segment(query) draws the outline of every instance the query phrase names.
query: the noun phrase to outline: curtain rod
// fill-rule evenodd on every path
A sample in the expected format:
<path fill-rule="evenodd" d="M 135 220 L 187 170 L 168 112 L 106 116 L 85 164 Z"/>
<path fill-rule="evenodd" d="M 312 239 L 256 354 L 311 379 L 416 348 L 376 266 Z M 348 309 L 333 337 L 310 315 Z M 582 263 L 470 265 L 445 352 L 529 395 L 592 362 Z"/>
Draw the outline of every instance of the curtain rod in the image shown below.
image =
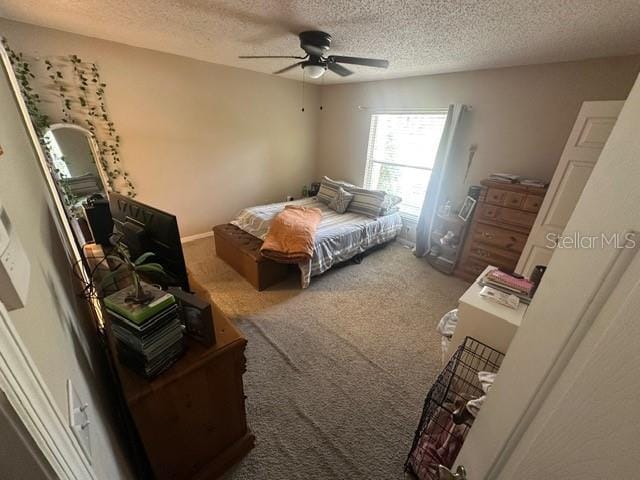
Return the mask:
<path fill-rule="evenodd" d="M 358 110 L 369 111 L 392 112 L 446 112 L 448 109 L 448 107 L 438 108 L 422 108 L 400 107 L 373 107 L 358 105 Z M 465 110 L 472 110 L 472 105 L 464 105 Z"/>

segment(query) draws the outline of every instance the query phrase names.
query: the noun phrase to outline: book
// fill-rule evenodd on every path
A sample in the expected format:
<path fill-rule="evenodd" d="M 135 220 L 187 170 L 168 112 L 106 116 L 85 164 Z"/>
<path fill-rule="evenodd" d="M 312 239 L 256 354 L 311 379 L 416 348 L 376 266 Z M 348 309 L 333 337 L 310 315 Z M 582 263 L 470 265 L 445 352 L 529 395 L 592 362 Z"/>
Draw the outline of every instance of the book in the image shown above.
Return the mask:
<path fill-rule="evenodd" d="M 485 277 L 485 283 L 494 284 L 526 295 L 531 296 L 534 288 L 534 284 L 531 281 L 524 278 L 518 278 L 511 275 L 498 269 L 494 269 L 487 273 Z"/>
<path fill-rule="evenodd" d="M 509 295 L 515 295 L 521 302 L 526 304 L 530 304 L 532 297 L 509 289 L 495 284 L 491 284 L 484 281 L 484 279 L 480 279 L 477 284 L 482 287 L 489 287 L 502 292 Z"/>
<path fill-rule="evenodd" d="M 178 309 L 176 303 L 167 309 L 157 314 L 153 317 L 148 318 L 143 324 L 139 325 L 134 323 L 117 313 L 108 309 L 107 310 L 111 318 L 111 323 L 127 329 L 138 336 L 144 337 L 163 327 L 170 320 L 178 316 Z"/>
<path fill-rule="evenodd" d="M 520 300 L 516 295 L 512 294 L 508 294 L 491 287 L 486 286 L 481 289 L 479 295 L 488 300 L 502 305 L 515 310 L 519 306 Z"/>
<path fill-rule="evenodd" d="M 547 186 L 548 184 L 549 183 L 543 180 L 532 178 L 522 178 L 519 182 L 521 185 L 534 187 L 543 188 Z"/>
<path fill-rule="evenodd" d="M 488 178 L 489 180 L 501 183 L 517 183 L 520 178 L 518 175 L 505 173 L 491 173 Z"/>
<path fill-rule="evenodd" d="M 143 288 L 152 295 L 152 299 L 146 304 L 137 304 L 126 300 L 131 295 L 131 287 L 127 287 L 104 298 L 104 302 L 107 309 L 118 314 L 134 324 L 139 325 L 175 303 L 174 297 L 170 294 L 143 282 Z"/>

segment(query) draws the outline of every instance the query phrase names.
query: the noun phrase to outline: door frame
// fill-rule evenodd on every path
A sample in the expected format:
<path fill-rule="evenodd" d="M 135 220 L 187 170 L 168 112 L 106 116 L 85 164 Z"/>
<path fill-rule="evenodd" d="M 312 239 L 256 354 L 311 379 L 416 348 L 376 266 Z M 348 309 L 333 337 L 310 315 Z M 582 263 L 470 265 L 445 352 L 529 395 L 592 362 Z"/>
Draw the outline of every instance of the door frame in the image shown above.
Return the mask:
<path fill-rule="evenodd" d="M 21 340 L 4 305 L 0 301 L 0 387 L 4 392 L 13 408 L 55 472 L 62 479 L 92 480 L 97 478 L 89 460 L 71 431 L 63 415 L 56 406 L 52 395 L 39 373 L 26 347 Z M 74 240 L 73 233 L 62 203 L 59 197 L 44 154 L 33 126 L 8 54 L 4 47 L 0 44 L 0 56 L 4 73 L 13 91 L 14 100 L 22 116 L 24 126 L 31 140 L 32 147 L 39 162 L 40 168 L 49 188 L 47 202 L 57 229 L 70 262 L 77 264 L 82 275 L 88 279 L 80 251 Z"/>

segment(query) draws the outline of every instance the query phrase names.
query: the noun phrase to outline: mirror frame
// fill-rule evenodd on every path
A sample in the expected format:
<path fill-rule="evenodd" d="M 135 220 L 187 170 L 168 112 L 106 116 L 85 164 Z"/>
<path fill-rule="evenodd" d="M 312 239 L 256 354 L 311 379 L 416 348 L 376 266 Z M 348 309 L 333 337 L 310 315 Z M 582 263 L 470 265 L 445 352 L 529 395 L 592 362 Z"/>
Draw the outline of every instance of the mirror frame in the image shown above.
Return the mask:
<path fill-rule="evenodd" d="M 100 160 L 100 154 L 97 142 L 94 135 L 87 129 L 81 126 L 71 123 L 54 123 L 49 126 L 47 133 L 51 132 L 53 134 L 56 130 L 69 129 L 76 130 L 83 134 L 89 143 L 90 149 L 93 156 L 100 179 L 102 183 L 104 192 L 108 195 L 110 191 L 107 174 Z"/>
<path fill-rule="evenodd" d="M 0 312 L 0 319 L 5 327 L 3 339 L 15 340 L 9 344 L 14 347 L 2 352 L 9 355 L 9 360 L 16 360 L 8 366 L 21 366 L 24 371 L 14 368 L 9 370 L 11 375 L 5 378 L 14 380 L 7 385 L 7 394 L 17 403 L 27 395 L 31 402 L 22 402 L 23 406 L 29 404 L 29 409 L 20 409 L 16 411 L 29 432 L 38 443 L 44 456 L 52 467 L 62 473 L 66 473 L 76 478 L 96 479 L 92 465 L 71 434 L 69 429 L 64 425 L 58 411 L 51 410 L 47 413 L 44 407 L 36 411 L 32 407 L 38 403 L 48 407 L 54 405 L 51 396 L 41 383 L 28 354 L 16 333 L 10 318 L 5 312 Z M 84 261 L 84 257 L 77 244 L 54 180 L 50 172 L 47 160 L 34 128 L 24 100 L 12 65 L 4 46 L 0 44 L 0 55 L 3 73 L 7 79 L 13 94 L 14 100 L 22 118 L 22 122 L 28 136 L 45 184 L 49 191 L 49 195 L 45 195 L 46 202 L 68 260 L 86 283 L 91 279 Z M 97 299 L 92 299 L 93 308 L 89 309 L 99 332 L 103 327 L 100 305 Z M 6 368 L 0 368 L 2 374 L 6 373 Z"/>
<path fill-rule="evenodd" d="M 91 276 L 84 255 L 77 242 L 65 207 L 59 194 L 56 181 L 51 174 L 48 161 L 33 125 L 10 59 L 4 46 L 0 43 L 0 53 L 4 74 L 8 80 L 13 92 L 14 99 L 21 114 L 24 127 L 31 141 L 31 146 L 38 161 L 43 178 L 49 191 L 49 195 L 45 196 L 47 204 L 68 260 L 76 272 L 82 279 L 83 283 L 87 284 L 91 283 Z M 90 300 L 93 306 L 91 310 L 96 327 L 100 332 L 104 327 L 104 321 L 100 304 L 96 297 Z"/>

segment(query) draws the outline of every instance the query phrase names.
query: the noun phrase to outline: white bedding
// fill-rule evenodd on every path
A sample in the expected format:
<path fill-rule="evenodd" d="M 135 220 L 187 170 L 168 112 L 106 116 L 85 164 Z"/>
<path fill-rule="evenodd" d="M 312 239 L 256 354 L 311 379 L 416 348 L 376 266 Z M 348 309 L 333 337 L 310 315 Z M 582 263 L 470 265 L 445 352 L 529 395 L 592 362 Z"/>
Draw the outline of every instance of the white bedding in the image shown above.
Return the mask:
<path fill-rule="evenodd" d="M 317 230 L 313 257 L 310 261 L 300 264 L 302 288 L 306 288 L 310 283 L 310 278 L 326 271 L 336 264 L 344 261 L 377 245 L 385 243 L 395 238 L 402 227 L 401 216 L 397 213 L 381 217 L 373 218 L 348 212 L 340 214 L 328 208 L 328 206 L 312 197 L 290 202 L 278 203 L 247 208 L 243 210 L 230 223 L 258 238 L 264 240 L 272 220 L 287 205 L 293 204 L 319 208 L 322 212 L 322 219 Z"/>

